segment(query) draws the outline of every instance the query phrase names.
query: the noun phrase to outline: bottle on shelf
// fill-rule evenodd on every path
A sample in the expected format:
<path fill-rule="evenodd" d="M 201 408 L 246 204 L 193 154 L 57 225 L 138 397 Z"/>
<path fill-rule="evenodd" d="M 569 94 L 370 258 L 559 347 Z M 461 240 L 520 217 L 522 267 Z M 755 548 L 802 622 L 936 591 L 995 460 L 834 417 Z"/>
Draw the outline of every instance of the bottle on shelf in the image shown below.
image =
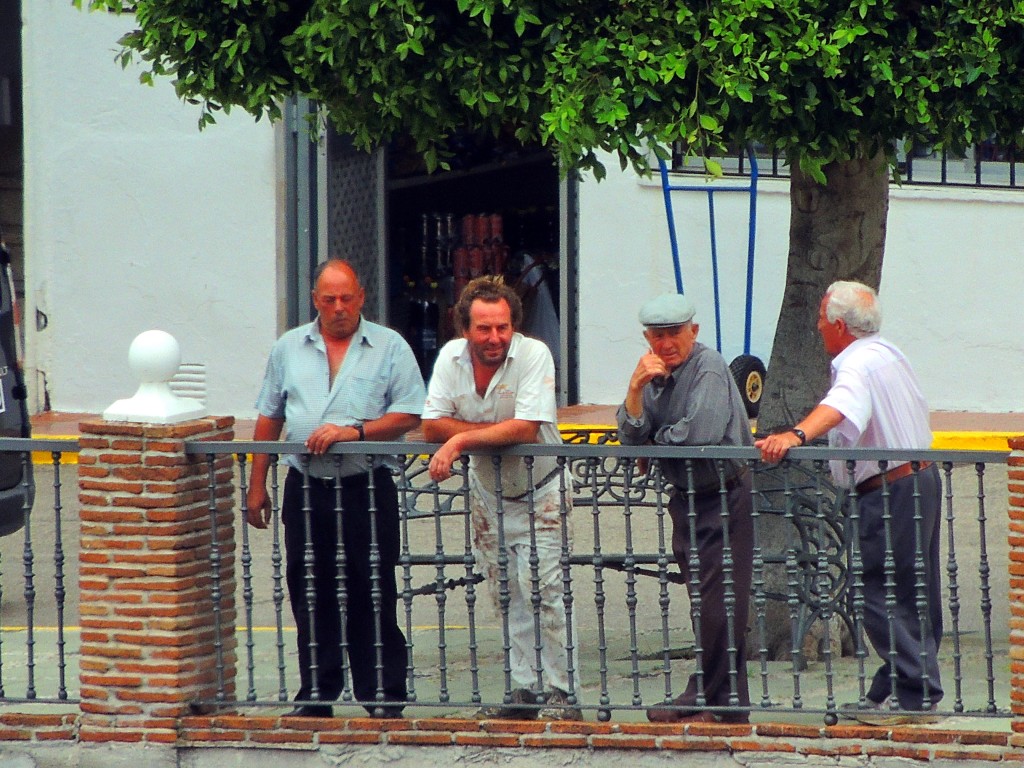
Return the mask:
<path fill-rule="evenodd" d="M 463 216 L 460 222 L 460 244 L 453 253 L 454 297 L 458 298 L 471 276 L 471 257 L 470 250 L 475 242 L 475 215 L 468 214 Z"/>
<path fill-rule="evenodd" d="M 504 242 L 503 227 L 503 218 L 501 214 L 495 213 L 490 215 L 490 225 L 492 256 L 491 258 L 492 274 L 504 274 L 507 264 L 509 256 L 509 246 Z"/>
<path fill-rule="evenodd" d="M 429 265 L 428 260 L 430 251 L 431 217 L 429 213 L 422 213 L 421 218 L 420 257 L 420 270 L 419 274 L 421 278 L 425 278 L 429 273 Z"/>
<path fill-rule="evenodd" d="M 438 351 L 439 308 L 433 294 L 437 286 L 435 281 L 422 280 L 418 283 L 414 279 L 407 282 L 408 298 L 408 313 L 407 338 L 419 365 L 423 378 L 428 379 Z"/>

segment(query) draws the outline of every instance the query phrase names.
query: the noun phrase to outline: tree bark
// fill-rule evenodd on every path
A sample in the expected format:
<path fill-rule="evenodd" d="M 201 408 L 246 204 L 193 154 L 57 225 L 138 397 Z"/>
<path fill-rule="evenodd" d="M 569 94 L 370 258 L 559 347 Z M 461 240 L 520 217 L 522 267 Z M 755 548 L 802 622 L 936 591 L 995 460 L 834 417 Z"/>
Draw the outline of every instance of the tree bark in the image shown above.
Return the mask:
<path fill-rule="evenodd" d="M 889 196 L 887 164 L 883 155 L 829 164 L 824 169 L 828 184 L 822 186 L 797 168 L 792 168 L 790 244 L 785 292 L 766 378 L 766 389 L 758 421 L 758 432 L 766 433 L 794 425 L 821 400 L 829 384 L 829 362 L 816 327 L 819 304 L 828 286 L 836 280 L 856 280 L 878 288 L 881 274 Z M 794 643 L 788 606 L 778 601 L 767 602 L 767 646 L 770 658 L 789 658 Z M 784 555 L 788 547 L 799 546 L 792 524 L 781 515 L 769 514 L 759 517 L 758 534 L 760 546 L 766 555 Z M 823 627 L 818 620 L 801 642 L 805 662 L 816 660 L 821 649 Z M 782 565 L 768 565 L 765 572 L 766 588 L 771 591 L 787 593 L 787 575 Z M 769 507 L 785 510 L 785 499 L 767 498 Z M 835 642 L 840 632 L 833 632 Z"/>
<path fill-rule="evenodd" d="M 889 198 L 888 174 L 885 156 L 878 156 L 833 163 L 824 168 L 828 184 L 821 185 L 794 166 L 791 177 L 791 223 L 786 285 L 765 384 L 766 388 L 759 416 L 759 431 L 766 432 L 796 423 L 821 399 L 828 387 L 828 361 L 816 328 L 818 307 L 828 285 L 837 280 L 857 280 L 878 289 L 881 273 Z"/>

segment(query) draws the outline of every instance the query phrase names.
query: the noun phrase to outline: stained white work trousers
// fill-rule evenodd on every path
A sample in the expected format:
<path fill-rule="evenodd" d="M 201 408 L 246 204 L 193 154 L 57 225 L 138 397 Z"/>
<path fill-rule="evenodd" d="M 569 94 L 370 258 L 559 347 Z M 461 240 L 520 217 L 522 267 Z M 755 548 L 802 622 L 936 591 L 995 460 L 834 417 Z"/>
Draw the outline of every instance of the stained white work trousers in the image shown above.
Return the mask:
<path fill-rule="evenodd" d="M 578 638 L 574 600 L 568 576 L 568 564 L 564 569 L 561 559 L 572 552 L 571 486 L 567 480 L 563 496 L 558 476 L 531 494 L 534 511 L 531 537 L 530 496 L 517 500 L 498 498 L 471 474 L 470 500 L 473 531 L 473 548 L 477 569 L 485 578 L 496 609 L 501 618 L 503 591 L 507 590 L 507 618 L 510 647 L 509 662 L 514 686 L 539 691 L 556 688 L 566 692 L 576 692 L 579 687 Z M 502 539 L 508 558 L 503 575 L 499 559 Z M 536 569 L 530 563 L 532 546 L 536 552 Z M 535 593 L 540 598 L 535 612 L 533 602 Z M 570 650 L 572 655 L 571 674 L 569 660 Z"/>

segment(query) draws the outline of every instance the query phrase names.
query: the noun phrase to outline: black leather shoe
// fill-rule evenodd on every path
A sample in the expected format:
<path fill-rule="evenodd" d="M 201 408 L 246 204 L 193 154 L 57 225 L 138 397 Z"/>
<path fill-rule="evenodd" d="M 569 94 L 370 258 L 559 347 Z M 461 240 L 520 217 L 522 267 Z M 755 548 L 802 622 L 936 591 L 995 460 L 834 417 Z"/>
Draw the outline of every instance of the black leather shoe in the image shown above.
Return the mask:
<path fill-rule="evenodd" d="M 386 705 L 381 707 L 365 707 L 370 717 L 376 717 L 386 719 L 398 719 L 403 718 L 403 706 L 390 705 Z"/>
<path fill-rule="evenodd" d="M 323 705 L 303 705 L 296 707 L 282 716 L 285 717 L 310 717 L 329 718 L 333 717 L 333 711 L 331 706 Z"/>

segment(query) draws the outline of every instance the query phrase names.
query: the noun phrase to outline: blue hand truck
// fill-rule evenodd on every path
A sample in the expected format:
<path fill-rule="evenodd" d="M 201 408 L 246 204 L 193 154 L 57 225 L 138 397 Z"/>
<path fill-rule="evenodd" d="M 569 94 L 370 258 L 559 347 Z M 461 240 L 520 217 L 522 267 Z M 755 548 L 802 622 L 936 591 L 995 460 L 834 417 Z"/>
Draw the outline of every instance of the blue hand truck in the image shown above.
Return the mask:
<path fill-rule="evenodd" d="M 737 384 L 749 417 L 754 418 L 758 413 L 767 372 L 764 363 L 750 352 L 754 271 L 758 166 L 752 147 L 747 146 L 747 155 L 750 171 L 748 184 L 698 185 L 672 183 L 665 160 L 658 159 L 667 218 L 677 293 L 684 294 L 684 288 L 672 198 L 672 192 L 705 192 L 708 203 L 717 351 L 722 352 L 721 304 L 714 193 L 747 193 L 749 201 L 744 337 L 743 353 L 730 362 L 730 370 Z"/>

